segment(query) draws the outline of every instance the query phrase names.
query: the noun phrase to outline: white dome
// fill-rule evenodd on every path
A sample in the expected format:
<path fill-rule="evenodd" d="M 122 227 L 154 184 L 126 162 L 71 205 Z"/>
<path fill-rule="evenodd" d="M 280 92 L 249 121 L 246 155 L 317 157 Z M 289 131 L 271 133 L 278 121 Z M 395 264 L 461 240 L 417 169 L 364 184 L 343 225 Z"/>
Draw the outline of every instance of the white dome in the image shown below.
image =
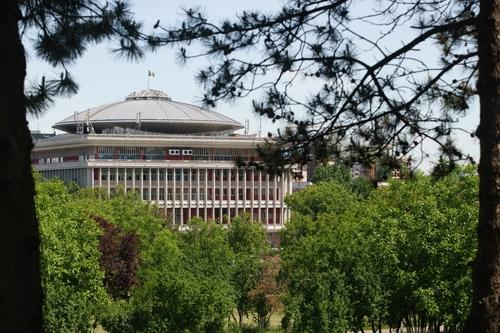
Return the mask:
<path fill-rule="evenodd" d="M 234 120 L 219 113 L 188 104 L 174 101 L 166 94 L 158 90 L 148 89 L 134 92 L 128 95 L 124 101 L 103 105 L 79 112 L 56 123 L 53 128 L 76 134 L 78 128 L 89 123 L 93 129 L 97 133 L 113 128 L 138 129 L 149 132 L 189 134 L 231 131 L 243 128 L 241 124 Z"/>

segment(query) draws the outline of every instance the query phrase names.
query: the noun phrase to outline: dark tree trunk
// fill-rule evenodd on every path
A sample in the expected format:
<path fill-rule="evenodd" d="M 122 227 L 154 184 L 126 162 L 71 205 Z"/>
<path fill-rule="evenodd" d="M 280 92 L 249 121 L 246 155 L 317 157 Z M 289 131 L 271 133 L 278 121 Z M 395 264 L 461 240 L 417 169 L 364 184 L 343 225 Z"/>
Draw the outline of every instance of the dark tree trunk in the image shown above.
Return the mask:
<path fill-rule="evenodd" d="M 33 198 L 34 191 L 30 160 L 30 152 L 32 144 L 26 121 L 24 94 L 24 83 L 26 67 L 25 57 L 18 30 L 18 21 L 20 17 L 17 0 L 1 0 L 0 5 L 0 332 L 42 332 L 42 295 L 39 268 L 39 237 Z"/>
<path fill-rule="evenodd" d="M 500 69 L 500 0 L 480 0 L 479 33 L 479 75 L 478 86 L 480 97 L 480 124 L 478 130 L 478 135 L 480 142 L 481 155 L 479 168 L 480 182 L 480 211 L 478 231 L 478 251 L 474 267 L 473 278 L 473 299 L 471 312 L 466 324 L 466 332 L 473 332 L 496 333 L 500 332 L 500 207 L 499 203 L 500 167 Z"/>

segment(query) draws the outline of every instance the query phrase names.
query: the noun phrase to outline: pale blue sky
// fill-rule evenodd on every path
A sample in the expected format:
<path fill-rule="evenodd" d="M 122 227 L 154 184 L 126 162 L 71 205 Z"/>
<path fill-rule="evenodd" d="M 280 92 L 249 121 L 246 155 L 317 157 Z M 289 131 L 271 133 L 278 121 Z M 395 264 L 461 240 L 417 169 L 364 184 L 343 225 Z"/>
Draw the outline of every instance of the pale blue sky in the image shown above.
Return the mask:
<path fill-rule="evenodd" d="M 153 54 L 148 54 L 136 64 L 115 57 L 109 52 L 113 45 L 105 44 L 91 47 L 70 69 L 80 86 L 78 94 L 70 98 L 58 98 L 55 103 L 41 118 L 30 118 L 30 129 L 52 132 L 51 126 L 56 122 L 79 111 L 99 105 L 123 100 L 130 92 L 147 88 L 147 70 L 153 70 L 157 76 L 150 81 L 150 87 L 164 91 L 175 100 L 194 104 L 198 104 L 204 91 L 195 83 L 194 76 L 197 70 L 202 67 L 203 61 L 190 61 L 185 65 L 179 65 L 175 59 L 175 50 L 164 48 Z M 131 0 L 137 19 L 142 20 L 146 27 L 151 27 L 159 17 L 163 24 L 171 25 L 181 21 L 181 7 L 203 7 L 211 18 L 230 17 L 246 9 L 258 9 L 268 12 L 280 8 L 284 1 L 277 0 L 256 0 L 250 1 L 232 0 L 172 0 L 166 1 L 144 0 Z M 251 112 L 251 97 L 258 99 L 258 94 L 232 104 L 219 104 L 215 110 L 243 123 L 249 118 L 251 134 L 259 131 L 259 118 Z M 28 80 L 38 79 L 45 74 L 59 75 L 59 71 L 36 59 L 28 48 Z M 467 135 L 459 135 L 458 139 L 461 147 L 478 158 L 478 142 Z M 469 116 L 464 118 L 461 125 L 471 131 L 477 125 L 478 111 L 473 109 Z M 314 86 L 314 82 L 299 80 L 295 88 L 299 94 Z M 262 134 L 275 130 L 276 126 L 267 119 L 262 118 Z M 435 148 L 429 145 L 425 148 L 432 157 L 436 155 Z M 421 166 L 425 169 L 429 169 L 431 163 L 427 161 Z"/>

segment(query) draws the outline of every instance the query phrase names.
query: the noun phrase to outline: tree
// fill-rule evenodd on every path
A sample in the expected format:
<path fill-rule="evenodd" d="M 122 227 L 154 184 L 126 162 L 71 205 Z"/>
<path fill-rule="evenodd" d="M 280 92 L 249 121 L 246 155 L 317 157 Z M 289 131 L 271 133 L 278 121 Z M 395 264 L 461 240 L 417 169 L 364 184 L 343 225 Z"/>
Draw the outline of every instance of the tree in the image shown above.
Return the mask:
<path fill-rule="evenodd" d="M 99 242 L 100 259 L 99 260 L 100 265 L 105 274 L 104 283 L 109 294 L 116 299 L 121 298 L 127 298 L 132 290 L 136 285 L 138 281 L 137 272 L 139 266 L 138 249 L 138 237 L 132 232 L 124 232 L 120 227 L 113 225 L 104 218 L 97 216 L 93 216 L 94 221 L 102 228 L 103 233 L 100 237 Z"/>
<path fill-rule="evenodd" d="M 234 253 L 234 266 L 232 271 L 231 282 L 235 291 L 236 304 L 236 308 L 238 315 L 238 322 L 241 327 L 243 318 L 248 315 L 252 308 L 252 304 L 249 296 L 249 292 L 256 287 L 259 282 L 263 265 L 263 259 L 269 250 L 269 244 L 267 240 L 266 234 L 261 224 L 252 220 L 248 214 L 237 216 L 228 227 L 228 241 L 231 248 Z"/>
<path fill-rule="evenodd" d="M 107 307 L 108 299 L 104 285 L 104 273 L 99 266 L 100 253 L 98 247 L 101 230 L 95 222 L 74 204 L 66 186 L 60 180 L 44 181 L 38 178 L 36 184 L 37 195 L 36 200 L 37 215 L 40 221 L 41 251 L 41 257 L 40 266 L 43 290 L 45 295 L 43 305 L 43 331 L 48 332 L 90 332 L 100 314 Z"/>
<path fill-rule="evenodd" d="M 253 289 L 248 292 L 249 299 L 253 309 L 255 319 L 260 329 L 265 329 L 269 327 L 271 315 L 281 310 L 282 309 L 281 294 L 282 290 L 277 280 L 278 274 L 280 270 L 280 256 L 277 254 L 266 256 L 263 260 L 263 268 L 260 274 L 258 284 Z"/>
<path fill-rule="evenodd" d="M 336 163 L 332 165 L 320 165 L 314 172 L 311 179 L 312 183 L 317 183 L 325 181 L 336 181 L 342 184 L 348 184 L 352 179 L 351 172 L 344 164 Z"/>
<path fill-rule="evenodd" d="M 352 195 L 333 183 L 322 183 L 293 194 L 288 202 L 294 213 L 283 235 L 281 277 L 287 286 L 285 316 L 293 332 L 364 331 L 368 325 L 375 332 L 380 332 L 383 323 L 397 329 L 404 327 L 409 331 L 434 332 L 443 328 L 445 332 L 462 332 L 471 300 L 471 265 L 474 257 L 476 239 L 473 231 L 477 224 L 478 198 L 478 179 L 473 168 L 455 170 L 452 174 L 436 182 L 429 177 L 417 174 L 413 179 L 402 182 L 392 182 L 388 188 L 378 189 L 366 200 L 357 199 Z M 315 205 L 313 216 L 302 202 L 323 201 L 325 205 Z M 345 197 L 345 204 L 339 210 L 332 196 L 339 202 Z M 316 191 L 317 186 L 329 187 L 332 191 Z"/>
<path fill-rule="evenodd" d="M 191 223 L 191 229 L 184 232 L 175 234 L 167 229 L 156 234 L 144 256 L 140 274 L 141 280 L 128 305 L 122 306 L 104 320 L 104 328 L 110 332 L 132 331 L 137 332 L 201 332 L 214 333 L 223 331 L 226 321 L 234 307 L 234 294 L 230 281 L 233 259 L 232 253 L 227 240 L 227 234 L 223 227 L 214 223 L 207 223 L 195 218 Z"/>
<path fill-rule="evenodd" d="M 500 159 L 498 141 L 500 118 L 499 59 L 500 0 L 420 1 L 389 0 L 378 2 L 379 6 L 368 13 L 366 2 L 339 0 L 297 0 L 287 2 L 278 13 L 242 12 L 237 18 L 224 20 L 219 23 L 209 21 L 200 10 L 186 9 L 186 20 L 178 27 L 157 26 L 158 30 L 150 39 L 153 46 L 180 45 L 180 59 L 185 60 L 203 55 L 210 56 L 211 63 L 196 76 L 206 91 L 204 102 L 212 106 L 218 101 L 245 97 L 256 90 L 265 89 L 265 99 L 253 103 L 255 112 L 276 121 L 283 120 L 295 123 L 296 129 L 287 128 L 275 137 L 276 147 L 263 156 L 265 161 L 280 167 L 297 162 L 329 159 L 339 145 L 344 148 L 338 154 L 353 160 L 369 160 L 390 153 L 396 156 L 406 155 L 425 140 L 431 140 L 438 144 L 444 156 L 452 160 L 467 158 L 453 143 L 454 124 L 469 108 L 474 96 L 479 95 L 480 107 L 480 126 L 471 135 L 477 135 L 480 141 L 480 216 L 478 230 L 478 249 L 474 277 L 474 296 L 468 328 L 469 332 L 498 332 L 500 320 L 500 244 L 499 187 Z M 314 78 L 320 87 L 303 100 L 294 95 L 291 86 L 297 78 Z M 439 45 L 440 53 L 433 59 L 425 59 L 421 52 L 434 44 Z M 184 45 L 191 46 L 198 40 L 202 46 L 191 53 Z M 398 34 L 397 43 L 390 38 Z M 299 110 L 307 115 L 301 118 Z"/>
<path fill-rule="evenodd" d="M 142 53 L 137 41 L 140 25 L 131 18 L 126 2 L 85 1 L 81 0 L 40 2 L 32 1 L 5 0 L 0 3 L 0 47 L 2 51 L 0 55 L 0 75 L 3 79 L 0 88 L 0 141 L 3 146 L 0 199 L 1 204 L 0 211 L 0 292 L 2 299 L 0 309 L 0 326 L 4 331 L 27 332 L 38 332 L 42 330 L 42 296 L 39 265 L 39 235 L 34 204 L 34 188 L 30 162 L 32 143 L 26 120 L 27 109 L 36 114 L 42 112 L 56 95 L 67 95 L 76 92 L 78 87 L 66 68 L 83 54 L 87 46 L 109 39 L 115 39 L 119 42 L 115 52 L 129 58 L 139 57 Z M 33 39 L 36 55 L 62 71 L 60 78 L 46 79 L 30 88 L 25 88 L 26 64 L 22 37 Z"/>

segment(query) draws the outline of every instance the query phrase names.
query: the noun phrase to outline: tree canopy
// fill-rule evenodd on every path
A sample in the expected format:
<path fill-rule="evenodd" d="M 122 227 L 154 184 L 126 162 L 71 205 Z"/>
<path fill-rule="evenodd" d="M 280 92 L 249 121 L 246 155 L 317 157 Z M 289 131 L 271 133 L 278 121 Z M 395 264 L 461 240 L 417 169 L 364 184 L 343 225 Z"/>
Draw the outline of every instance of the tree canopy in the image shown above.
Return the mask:
<path fill-rule="evenodd" d="M 360 332 L 371 326 L 373 332 L 379 331 L 384 323 L 395 329 L 404 327 L 408 330 L 425 330 L 436 331 L 443 327 L 446 332 L 463 332 L 471 300 L 472 280 L 471 267 L 476 249 L 475 229 L 477 225 L 478 203 L 478 178 L 473 168 L 455 170 L 452 174 L 435 183 L 429 176 L 419 175 L 405 182 L 392 182 L 388 188 L 376 190 L 368 199 L 360 200 L 335 182 L 321 183 L 294 194 L 287 200 L 293 211 L 292 218 L 283 234 L 281 278 L 287 287 L 285 301 L 285 316 L 291 332 Z"/>

